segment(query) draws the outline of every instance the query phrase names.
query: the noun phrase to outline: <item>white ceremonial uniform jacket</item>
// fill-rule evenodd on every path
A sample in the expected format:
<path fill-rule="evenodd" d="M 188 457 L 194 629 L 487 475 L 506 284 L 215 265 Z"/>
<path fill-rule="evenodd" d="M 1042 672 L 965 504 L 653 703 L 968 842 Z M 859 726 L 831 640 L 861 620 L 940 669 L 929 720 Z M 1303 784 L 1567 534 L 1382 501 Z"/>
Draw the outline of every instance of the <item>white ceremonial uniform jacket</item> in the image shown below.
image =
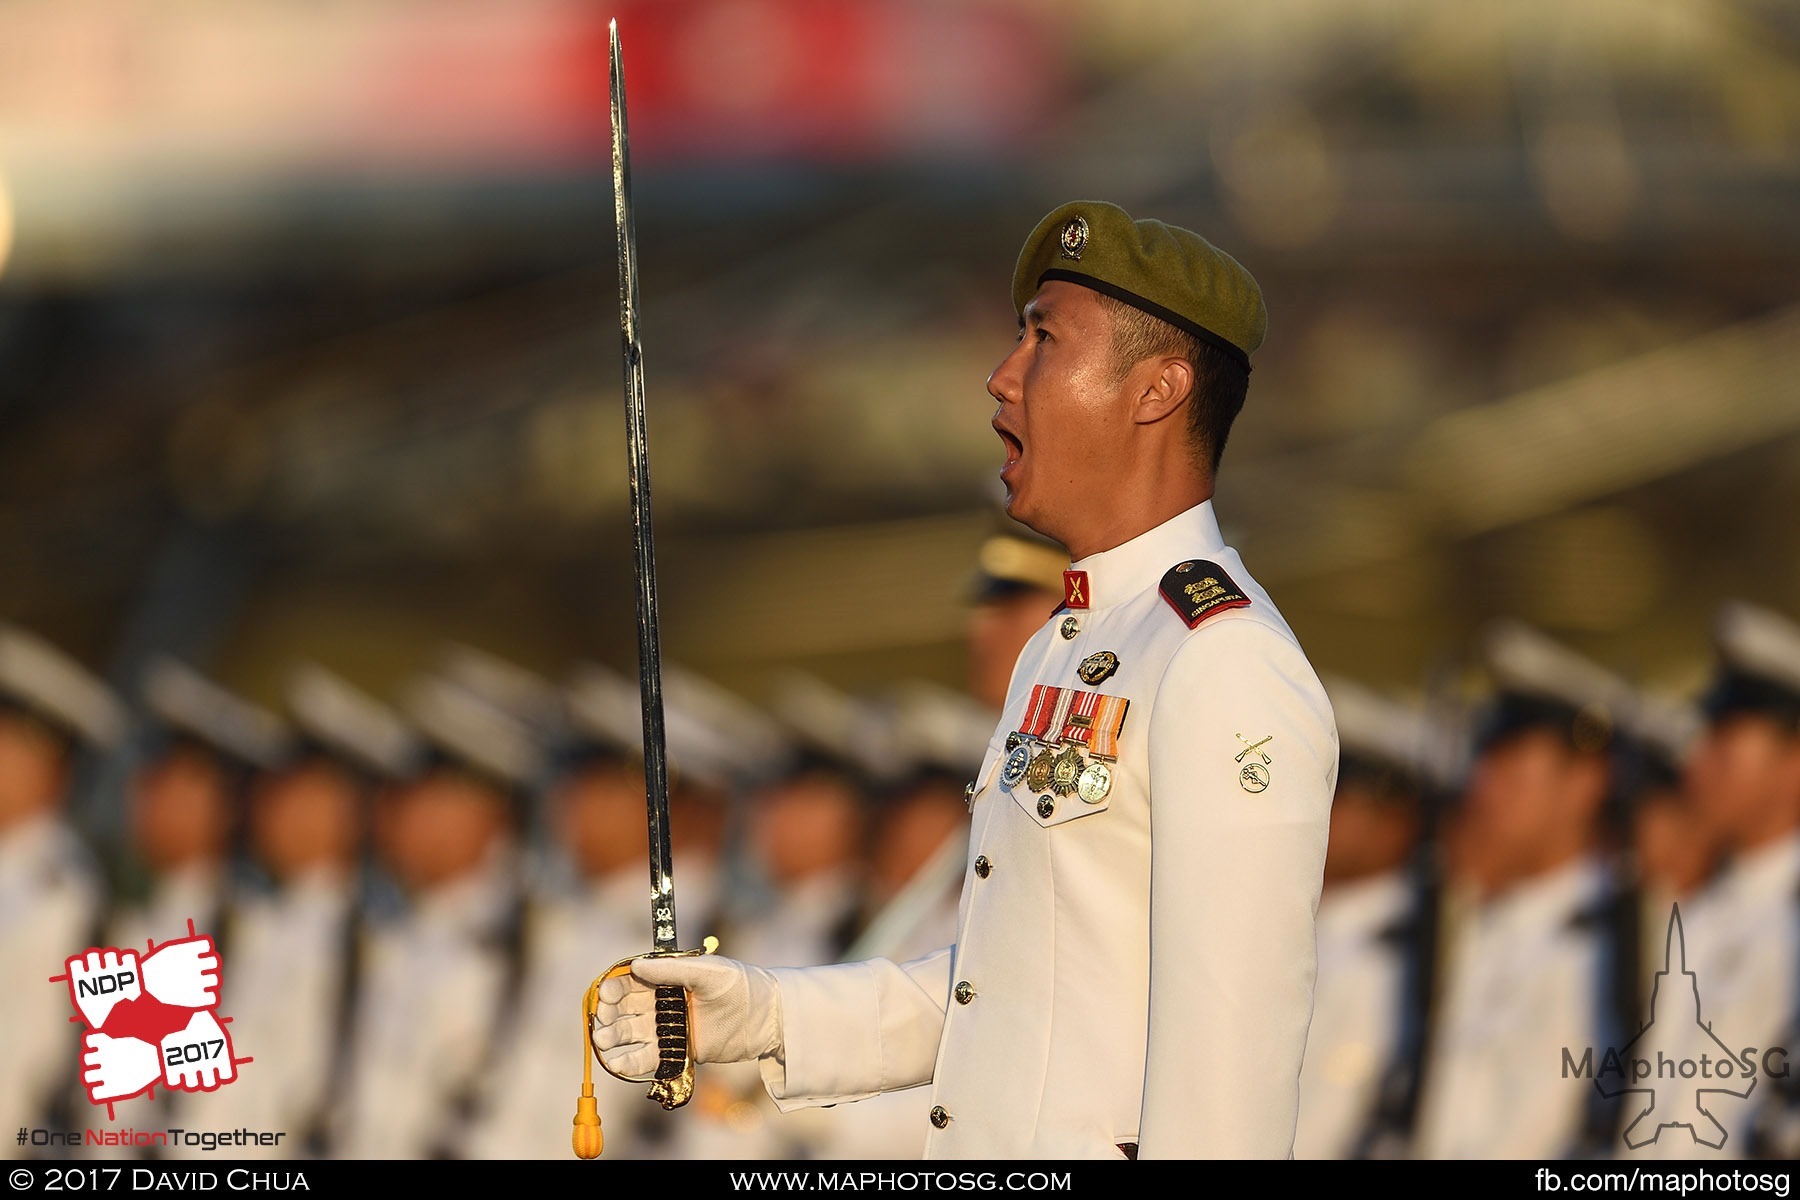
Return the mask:
<path fill-rule="evenodd" d="M 455 1148 L 444 1145 L 462 1131 L 459 1101 L 481 1082 L 501 1005 L 506 1001 L 509 962 L 500 937 L 513 898 L 513 880 L 504 855 L 498 853 L 482 869 L 423 895 L 411 911 L 388 927 L 371 932 L 353 1023 L 350 1059 L 343 1091 L 332 1114 L 335 1124 L 331 1158 L 428 1158 Z"/>
<path fill-rule="evenodd" d="M 230 1017 L 233 1055 L 253 1060 L 229 1085 L 216 1091 L 169 1094 L 169 1120 L 188 1129 L 244 1129 L 287 1132 L 276 1147 L 233 1147 L 233 1153 L 248 1158 L 292 1158 L 306 1154 L 315 1127 L 336 1098 L 332 1094 L 340 1040 L 348 1035 L 344 994 L 354 948 L 356 881 L 348 870 L 321 869 L 309 872 L 270 894 L 247 898 L 236 907 L 227 943 L 221 947 L 220 1014 Z M 169 1147 L 163 1158 L 217 1157 L 201 1147 Z"/>
<path fill-rule="evenodd" d="M 1086 575 L 1089 608 L 1060 612 L 1026 645 L 972 794 L 971 871 L 965 878 L 956 945 L 902 965 L 883 959 L 804 971 L 777 971 L 785 1039 L 782 1058 L 764 1060 L 765 1085 L 783 1108 L 833 1103 L 930 1082 L 916 1105 L 929 1157 L 1120 1157 L 1119 1143 L 1138 1142 L 1140 1157 L 1289 1156 L 1295 1134 L 1298 1085 L 1315 977 L 1314 927 L 1337 763 L 1336 729 L 1326 695 L 1287 624 L 1220 535 L 1209 501 L 1120 546 L 1073 564 Z M 1109 791 L 1092 801 L 1010 781 L 1001 766 L 1038 684 L 1128 699 Z M 1100 651 L 1117 656 L 1116 672 L 1088 683 L 1077 670 Z M 1215 606 L 1194 625 L 1174 606 L 1232 597 L 1239 607 Z"/>
<path fill-rule="evenodd" d="M 1681 947 L 1698 992 L 1701 1018 L 1711 1029 L 1684 1027 L 1671 1055 L 1697 1061 L 1702 1052 L 1716 1054 L 1720 1041 L 1735 1055 L 1750 1051 L 1748 1061 L 1758 1069 L 1753 1088 L 1741 1073 L 1718 1085 L 1747 1095 L 1714 1095 L 1706 1107 L 1725 1134 L 1723 1146 L 1703 1145 L 1685 1127 L 1664 1127 L 1641 1155 L 1662 1158 L 1741 1158 L 1769 1150 L 1752 1144 L 1751 1129 L 1766 1106 L 1779 1101 L 1778 1080 L 1768 1072 L 1795 1069 L 1800 1047 L 1790 1041 L 1800 1003 L 1800 835 L 1792 834 L 1734 858 L 1714 882 L 1681 908 Z M 1665 935 L 1671 914 L 1666 907 L 1651 923 Z M 1651 962 L 1661 969 L 1663 946 L 1659 945 Z"/>
<path fill-rule="evenodd" d="M 8 1082 L 0 1092 L 0 1123 L 7 1127 L 43 1124 L 58 1095 L 78 1086 L 82 1064 L 82 1026 L 69 1020 L 74 1013 L 67 986 L 47 981 L 62 972 L 67 957 L 83 953 L 94 939 L 103 898 L 103 880 L 85 845 L 67 825 L 48 817 L 35 817 L 11 827 L 0 838 L 0 962 L 5 964 L 13 985 L 0 1011 L 0 1061 L 7 1064 Z M 9 1141 L 0 1157 L 27 1157 L 37 1152 Z M 78 1120 L 90 1110 L 85 1094 L 76 1090 Z"/>
<path fill-rule="evenodd" d="M 1373 1121 L 1384 1071 L 1393 1059 L 1402 1029 L 1407 971 L 1406 950 L 1389 932 L 1413 916 L 1415 885 L 1408 870 L 1397 869 L 1364 879 L 1334 885 L 1323 892 L 1317 919 L 1318 971 L 1314 1011 L 1301 1078 L 1299 1120 L 1294 1157 L 1305 1159 L 1354 1158 Z"/>
<path fill-rule="evenodd" d="M 1594 912 L 1608 893 L 1610 868 L 1604 860 L 1589 855 L 1517 884 L 1482 905 L 1453 936 L 1447 953 L 1446 976 L 1421 1098 L 1416 1156 L 1434 1159 L 1559 1159 L 1581 1149 L 1594 1083 L 1564 1072 L 1564 1052 L 1579 1055 L 1590 1046 L 1603 1056 L 1600 993 L 1608 932 L 1583 916 Z"/>

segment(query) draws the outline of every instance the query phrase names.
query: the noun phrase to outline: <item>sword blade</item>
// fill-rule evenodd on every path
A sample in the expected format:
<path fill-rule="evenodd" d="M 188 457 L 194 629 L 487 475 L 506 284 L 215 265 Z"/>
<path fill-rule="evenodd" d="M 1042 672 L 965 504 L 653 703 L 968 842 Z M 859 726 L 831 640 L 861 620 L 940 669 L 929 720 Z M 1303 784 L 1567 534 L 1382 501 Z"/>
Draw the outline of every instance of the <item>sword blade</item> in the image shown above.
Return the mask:
<path fill-rule="evenodd" d="M 660 666 L 661 662 L 645 405 L 644 367 L 639 328 L 638 264 L 631 187 L 626 99 L 619 34 L 615 20 L 610 27 L 610 59 L 612 158 L 619 279 L 619 306 L 629 458 L 629 484 L 636 592 L 640 687 L 642 697 L 653 943 L 655 951 L 676 951 L 678 947 L 669 819 L 669 781 Z"/>

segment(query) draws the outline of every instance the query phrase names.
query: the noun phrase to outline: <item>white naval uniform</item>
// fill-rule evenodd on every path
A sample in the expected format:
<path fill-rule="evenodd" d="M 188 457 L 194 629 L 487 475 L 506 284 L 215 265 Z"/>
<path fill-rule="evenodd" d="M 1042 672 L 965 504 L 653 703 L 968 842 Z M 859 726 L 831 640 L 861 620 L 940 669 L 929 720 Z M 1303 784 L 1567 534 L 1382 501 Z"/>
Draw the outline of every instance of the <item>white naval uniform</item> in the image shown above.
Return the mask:
<path fill-rule="evenodd" d="M 76 1014 L 67 984 L 48 982 L 63 971 L 66 959 L 85 952 L 94 935 L 102 901 L 101 878 L 86 848 L 69 827 L 50 817 L 37 817 L 16 825 L 0 837 L 0 961 L 6 964 L 12 983 L 0 1014 L 0 1060 L 8 1064 L 8 1084 L 0 1090 L 0 1124 L 7 1129 L 42 1126 L 50 1108 L 81 1077 L 82 1025 L 68 1020 Z M 33 1154 L 31 1147 L 18 1147 L 9 1137 L 4 1154 L 9 1157 Z M 89 1107 L 83 1094 L 78 1109 Z"/>
<path fill-rule="evenodd" d="M 1290 629 L 1221 536 L 1208 501 L 1117 547 L 1081 560 L 1092 608 L 1056 615 L 1025 647 L 973 792 L 970 852 L 982 869 L 965 877 L 956 945 L 901 965 L 884 959 L 807 971 L 778 971 L 785 1056 L 763 1061 L 765 1084 L 783 1107 L 827 1104 L 929 1083 L 916 1100 L 928 1158 L 1121 1157 L 1120 1143 L 1138 1142 L 1140 1157 L 1289 1156 L 1293 1145 L 1300 1074 L 1315 975 L 1314 929 L 1339 748 L 1328 698 Z M 1040 795 L 1001 776 L 1007 733 L 1019 728 L 1035 683 L 1129 698 L 1109 792 L 1094 803 L 1064 794 L 1041 816 Z M 1217 567 L 1251 603 L 1208 615 L 1192 628 L 1159 589 L 1177 564 L 1201 559 Z M 1117 674 L 1089 686 L 1076 675 L 1082 661 L 1101 650 L 1118 656 Z M 1265 791 L 1242 787 L 1246 747 L 1259 741 L 1268 760 Z"/>
<path fill-rule="evenodd" d="M 322 869 L 305 874 L 273 894 L 246 899 L 235 911 L 228 945 L 221 948 L 219 1013 L 229 1018 L 233 1055 L 253 1060 L 242 1066 L 231 1084 L 214 1092 L 170 1094 L 171 1121 L 186 1128 L 211 1129 L 238 1128 L 286 1134 L 276 1146 L 233 1148 L 248 1158 L 291 1158 L 305 1154 L 328 1105 L 349 1026 L 344 1013 L 344 990 L 351 961 L 357 887 L 350 871 Z M 183 1154 L 171 1150 L 167 1157 L 204 1157 L 208 1152 L 196 1148 Z"/>
<path fill-rule="evenodd" d="M 583 996 L 590 982 L 620 959 L 644 949 L 650 930 L 650 885 L 643 866 L 634 866 L 598 880 L 584 882 L 574 894 L 547 898 L 532 906 L 527 924 L 520 1000 L 516 1015 L 497 1043 L 494 1071 L 464 1145 L 469 1157 L 502 1159 L 567 1158 L 570 1154 L 570 1131 L 587 1043 L 579 1018 Z M 645 1157 L 650 1148 L 643 1144 L 646 1126 L 661 1110 L 642 1099 L 642 1086 L 621 1090 L 610 1077 L 594 1071 L 608 1159 Z"/>
<path fill-rule="evenodd" d="M 816 1110 L 780 1112 L 767 1096 L 755 1063 L 711 1065 L 701 1072 L 688 1119 L 678 1124 L 670 1151 L 674 1158 L 764 1160 L 835 1157 L 830 1147 L 836 1113 Z M 749 917 L 731 931 L 729 947 L 734 957 L 771 966 L 806 967 L 838 962 L 844 945 L 842 935 L 861 901 L 861 875 L 854 865 L 847 864 L 823 870 L 778 890 L 768 908 Z"/>
<path fill-rule="evenodd" d="M 917 1093 L 899 1091 L 873 1096 L 859 1102 L 816 1111 L 826 1115 L 825 1136 L 813 1147 L 818 1158 L 868 1160 L 909 1160 L 921 1158 L 931 1125 L 919 1119 Z M 895 960 L 905 961 L 956 940 L 961 878 L 960 871 L 943 882 L 943 894 L 905 930 L 897 931 L 892 945 L 872 950 Z M 967 862 L 966 839 L 958 831 L 920 871 L 933 871 L 938 853 L 954 853 L 958 864 Z"/>
<path fill-rule="evenodd" d="M 1373 1119 L 1384 1072 L 1395 1054 L 1400 1032 L 1407 972 L 1406 951 L 1388 932 L 1411 915 L 1417 889 L 1410 872 L 1403 868 L 1325 888 L 1318 911 L 1318 975 L 1313 1017 L 1301 1077 L 1296 1159 L 1339 1159 L 1354 1156 Z"/>
<path fill-rule="evenodd" d="M 333 1157 L 418 1159 L 461 1150 L 453 1143 L 464 1130 L 457 1103 L 483 1084 L 499 1007 L 505 1000 L 509 963 L 501 940 L 516 893 L 506 856 L 498 854 L 482 869 L 420 897 L 411 911 L 371 936 L 356 1013 L 344 1094 L 335 1110 Z"/>
<path fill-rule="evenodd" d="M 1703 1020 L 1734 1054 L 1750 1049 L 1758 1072 L 1755 1087 L 1747 1097 L 1719 1096 L 1707 1107 L 1727 1132 L 1723 1147 L 1700 1146 L 1683 1128 L 1661 1129 L 1654 1147 L 1658 1157 L 1739 1158 L 1751 1152 L 1750 1129 L 1760 1108 L 1775 1098 L 1775 1082 L 1763 1070 L 1800 1070 L 1800 1046 L 1789 1045 L 1800 985 L 1800 839 L 1799 832 L 1737 856 L 1705 891 L 1681 908 L 1687 965 L 1695 976 Z M 1690 1033 L 1689 1058 L 1710 1047 Z M 1740 1075 L 1725 1085 L 1742 1092 L 1747 1082 Z M 1785 1060 L 1780 1054 L 1763 1060 L 1769 1047 L 1785 1048 Z M 1666 926 L 1669 913 L 1663 912 L 1659 924 Z"/>
<path fill-rule="evenodd" d="M 1594 922 L 1581 919 L 1608 895 L 1610 874 L 1604 861 L 1589 855 L 1514 886 L 1469 915 L 1448 949 L 1447 974 L 1422 1094 L 1416 1151 L 1421 1158 L 1561 1158 L 1579 1149 L 1595 1084 L 1562 1072 L 1565 1048 L 1578 1060 L 1585 1048 L 1593 1047 L 1597 1062 L 1606 1049 L 1600 1018 L 1600 991 L 1605 932 Z"/>
<path fill-rule="evenodd" d="M 220 927 L 226 910 L 225 866 L 216 862 L 196 862 L 174 868 L 157 876 L 143 901 L 116 912 L 107 929 L 107 945 L 134 950 L 143 958 L 149 945 L 187 938 L 190 919 L 196 935 L 210 935 L 219 946 L 225 931 Z"/>

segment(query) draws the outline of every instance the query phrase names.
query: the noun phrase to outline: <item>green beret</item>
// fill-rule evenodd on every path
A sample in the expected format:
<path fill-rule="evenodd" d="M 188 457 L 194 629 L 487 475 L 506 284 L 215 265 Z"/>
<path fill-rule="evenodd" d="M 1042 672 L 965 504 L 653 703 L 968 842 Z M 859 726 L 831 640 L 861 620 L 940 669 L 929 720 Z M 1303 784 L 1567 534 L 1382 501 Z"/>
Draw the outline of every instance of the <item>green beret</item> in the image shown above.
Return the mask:
<path fill-rule="evenodd" d="M 1249 355 L 1263 343 L 1268 320 L 1258 284 L 1237 261 L 1192 231 L 1151 220 L 1133 220 L 1123 209 L 1107 202 L 1079 201 L 1062 205 L 1043 218 L 1026 241 L 1015 270 L 1011 295 L 1020 314 L 1044 281 L 1063 280 L 1086 286 L 1166 321 L 1217 348 L 1249 369 Z"/>

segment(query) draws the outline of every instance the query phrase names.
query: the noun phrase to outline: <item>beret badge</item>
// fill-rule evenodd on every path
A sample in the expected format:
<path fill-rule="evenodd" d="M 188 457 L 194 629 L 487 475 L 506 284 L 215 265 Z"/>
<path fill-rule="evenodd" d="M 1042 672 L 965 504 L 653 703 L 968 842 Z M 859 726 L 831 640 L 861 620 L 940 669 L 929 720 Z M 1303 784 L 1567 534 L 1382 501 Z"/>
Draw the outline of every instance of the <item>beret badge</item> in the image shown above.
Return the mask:
<path fill-rule="evenodd" d="M 1089 238 L 1089 226 L 1084 217 L 1075 216 L 1064 225 L 1059 236 L 1060 251 L 1063 258 L 1078 261 L 1081 257 Z"/>

